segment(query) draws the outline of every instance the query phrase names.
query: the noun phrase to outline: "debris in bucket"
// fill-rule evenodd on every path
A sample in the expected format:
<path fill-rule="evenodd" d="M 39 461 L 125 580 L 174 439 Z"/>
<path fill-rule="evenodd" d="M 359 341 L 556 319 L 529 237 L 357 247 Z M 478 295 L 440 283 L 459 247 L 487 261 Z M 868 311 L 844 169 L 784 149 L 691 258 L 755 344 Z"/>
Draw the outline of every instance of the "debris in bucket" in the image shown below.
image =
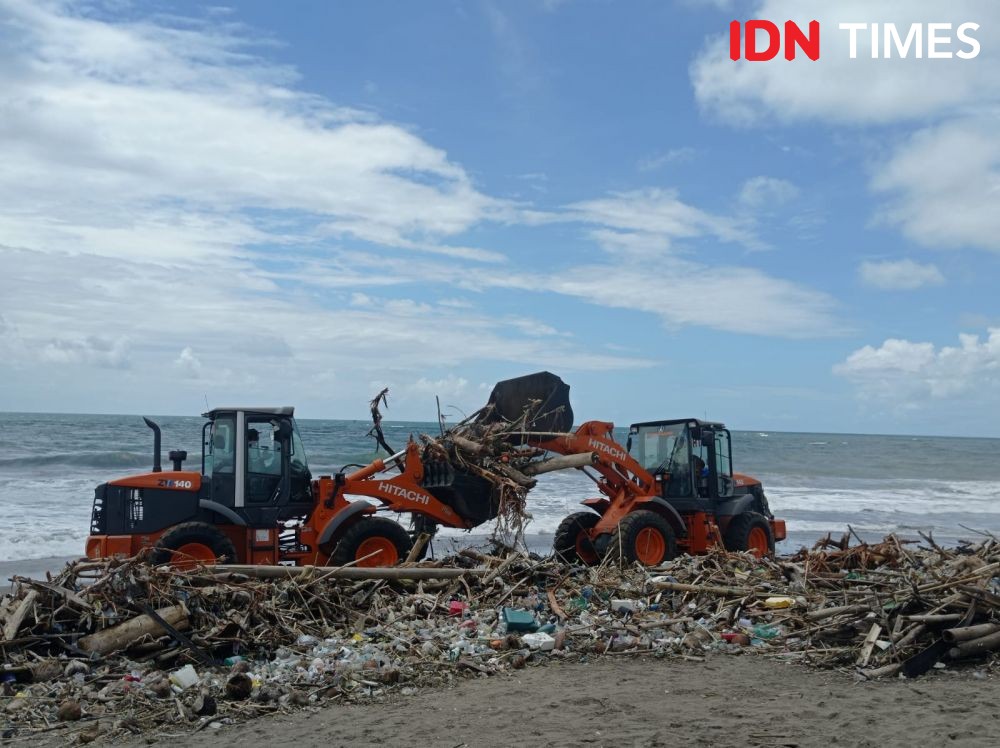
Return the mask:
<path fill-rule="evenodd" d="M 880 543 L 854 546 L 826 541 L 787 558 L 769 559 L 718 550 L 703 556 L 683 556 L 655 569 L 575 566 L 525 553 L 492 556 L 468 549 L 448 559 L 392 568 L 201 567 L 187 570 L 151 566 L 140 559 L 74 563 L 46 582 L 15 577 L 13 593 L 0 602 L 0 719 L 5 737 L 29 737 L 42 728 L 68 740 L 110 739 L 215 726 L 323 702 L 381 700 L 393 692 L 412 694 L 419 688 L 512 671 L 556 659 L 588 660 L 596 656 L 680 657 L 697 661 L 719 653 L 787 659 L 873 678 L 901 674 L 912 677 L 972 660 L 978 673 L 991 666 L 1000 643 L 1000 542 L 991 539 L 950 549 L 916 546 L 891 536 Z"/>

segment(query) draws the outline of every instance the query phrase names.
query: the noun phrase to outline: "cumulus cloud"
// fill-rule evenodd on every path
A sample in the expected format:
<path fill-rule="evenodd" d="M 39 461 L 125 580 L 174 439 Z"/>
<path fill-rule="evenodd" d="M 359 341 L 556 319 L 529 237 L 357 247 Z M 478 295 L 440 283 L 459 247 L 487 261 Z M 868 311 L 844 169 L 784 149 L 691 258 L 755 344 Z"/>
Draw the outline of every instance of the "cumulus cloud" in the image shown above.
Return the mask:
<path fill-rule="evenodd" d="M 912 290 L 927 286 L 940 285 L 945 282 L 944 277 L 934 264 L 921 264 L 908 259 L 896 261 L 863 261 L 859 267 L 859 275 L 862 282 L 866 285 L 877 288 L 889 290 Z"/>
<path fill-rule="evenodd" d="M 958 346 L 943 346 L 937 349 L 931 342 L 914 342 L 898 339 L 887 339 L 878 348 L 867 345 L 851 353 L 846 360 L 834 367 L 834 373 L 853 382 L 864 396 L 882 398 L 911 407 L 918 407 L 925 398 L 941 399 L 994 389 L 1000 382 L 1000 328 L 990 328 L 984 341 L 979 335 L 960 334 Z"/>
<path fill-rule="evenodd" d="M 195 354 L 192 348 L 189 346 L 183 349 L 179 355 L 174 361 L 174 368 L 179 371 L 182 375 L 192 378 L 196 378 L 200 377 L 202 370 L 202 365 L 200 360 Z"/>

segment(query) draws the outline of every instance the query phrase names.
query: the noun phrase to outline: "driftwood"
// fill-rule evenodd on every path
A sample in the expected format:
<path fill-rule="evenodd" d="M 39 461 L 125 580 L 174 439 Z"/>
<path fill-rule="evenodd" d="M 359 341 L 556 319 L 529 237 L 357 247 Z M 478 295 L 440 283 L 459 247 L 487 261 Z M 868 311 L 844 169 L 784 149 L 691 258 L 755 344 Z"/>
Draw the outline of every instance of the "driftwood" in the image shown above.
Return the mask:
<path fill-rule="evenodd" d="M 77 645 L 82 651 L 101 656 L 126 649 L 129 645 L 147 636 L 159 636 L 167 633 L 160 624 L 148 615 L 144 614 L 123 623 L 81 638 Z M 175 628 L 183 628 L 188 622 L 188 612 L 183 603 L 155 611 L 161 618 Z"/>
<path fill-rule="evenodd" d="M 869 660 L 876 642 L 882 629 L 878 623 L 873 623 L 864 641 L 858 656 L 857 665 L 861 667 L 867 666 Z"/>
<path fill-rule="evenodd" d="M 36 590 L 30 590 L 20 601 L 16 608 L 13 609 L 6 621 L 3 630 L 3 639 L 8 641 L 15 639 L 18 632 L 26 618 L 33 608 L 39 598 L 39 592 Z"/>
<path fill-rule="evenodd" d="M 749 591 L 744 589 L 712 585 L 679 583 L 666 581 L 657 581 L 653 584 L 658 589 L 683 592 L 705 593 L 717 595 L 744 597 L 755 594 L 753 591 Z M 766 594 L 762 592 L 758 594 Z"/>
<path fill-rule="evenodd" d="M 597 453 L 591 452 L 554 457 L 546 460 L 530 463 L 523 468 L 522 473 L 528 476 L 535 476 L 550 472 L 567 469 L 580 468 L 595 464 L 599 458 Z"/>
<path fill-rule="evenodd" d="M 301 577 L 321 576 L 325 579 L 368 580 L 437 580 L 479 575 L 487 573 L 488 569 L 431 568 L 419 567 L 349 567 L 330 569 L 312 566 L 295 567 L 290 566 L 246 565 L 219 564 L 206 569 L 209 573 L 221 576 L 235 575 L 259 579 L 289 579 Z"/>

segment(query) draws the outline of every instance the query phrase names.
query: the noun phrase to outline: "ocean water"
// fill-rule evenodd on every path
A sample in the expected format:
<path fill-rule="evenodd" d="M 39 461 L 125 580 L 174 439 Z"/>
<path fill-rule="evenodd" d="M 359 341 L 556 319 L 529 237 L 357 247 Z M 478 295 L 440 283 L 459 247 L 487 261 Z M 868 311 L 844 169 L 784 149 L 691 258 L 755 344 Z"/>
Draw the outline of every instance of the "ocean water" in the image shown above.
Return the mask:
<path fill-rule="evenodd" d="M 890 532 L 916 538 L 919 531 L 932 532 L 937 540 L 948 543 L 975 536 L 975 530 L 1000 534 L 1000 439 L 759 432 L 733 432 L 734 468 L 762 480 L 773 512 L 788 522 L 789 538 L 778 550 L 790 552 L 830 532 L 839 535 L 849 525 L 866 539 L 877 539 Z M 153 435 L 139 416 L 0 413 L 0 562 L 81 554 L 88 531 L 93 489 L 98 483 L 151 468 Z M 347 463 L 366 463 L 376 456 L 372 440 L 366 437 L 369 422 L 301 419 L 299 424 L 313 475 L 334 473 Z M 546 475 L 529 495 L 530 533 L 550 534 L 566 514 L 576 511 L 579 500 L 598 495 L 591 481 L 577 470 Z M 171 449 L 186 449 L 190 456 L 184 467 L 198 469 L 202 418 L 154 417 L 163 430 L 162 461 Z M 436 431 L 435 424 L 385 423 L 385 433 L 391 446 L 401 448 L 410 434 Z M 475 532 L 488 532 L 492 525 L 486 525 Z"/>

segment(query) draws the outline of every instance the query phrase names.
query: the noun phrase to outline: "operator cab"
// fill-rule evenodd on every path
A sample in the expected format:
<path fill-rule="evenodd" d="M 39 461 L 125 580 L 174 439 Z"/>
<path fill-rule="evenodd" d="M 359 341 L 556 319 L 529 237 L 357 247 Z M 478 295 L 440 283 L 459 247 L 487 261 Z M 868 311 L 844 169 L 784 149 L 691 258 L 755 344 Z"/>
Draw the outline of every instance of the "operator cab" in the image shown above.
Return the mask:
<path fill-rule="evenodd" d="M 204 414 L 208 420 L 203 428 L 202 473 L 209 490 L 209 499 L 234 510 L 245 517 L 253 527 L 306 514 L 312 505 L 310 472 L 292 407 L 258 408 L 216 408 Z"/>
<path fill-rule="evenodd" d="M 662 496 L 679 509 L 688 507 L 694 509 L 708 500 L 728 500 L 734 496 L 734 481 L 732 469 L 730 432 L 722 423 L 708 422 L 695 419 L 679 419 L 634 424 L 630 426 L 627 447 L 629 454 L 653 475 Z"/>

